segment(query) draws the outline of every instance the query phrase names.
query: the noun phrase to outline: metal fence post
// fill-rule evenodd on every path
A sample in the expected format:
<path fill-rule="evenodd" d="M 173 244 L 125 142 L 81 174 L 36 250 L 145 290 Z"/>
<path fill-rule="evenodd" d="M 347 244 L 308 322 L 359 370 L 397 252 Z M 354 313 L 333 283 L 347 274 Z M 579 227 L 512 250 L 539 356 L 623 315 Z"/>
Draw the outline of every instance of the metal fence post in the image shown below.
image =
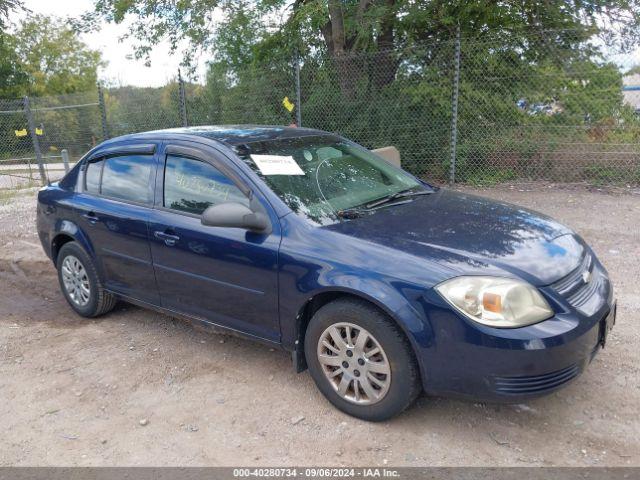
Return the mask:
<path fill-rule="evenodd" d="M 103 136 L 103 140 L 109 139 L 110 137 L 107 120 L 106 108 L 103 89 L 101 85 L 102 84 L 98 84 L 98 99 L 101 118 L 102 130 Z"/>
<path fill-rule="evenodd" d="M 300 59 L 297 51 L 295 54 L 295 76 L 296 98 L 296 123 L 298 127 L 302 127 L 301 102 L 301 97 L 300 74 Z"/>
<path fill-rule="evenodd" d="M 66 149 L 62 149 L 61 152 L 65 173 L 68 173 L 70 168 L 69 163 L 69 157 L 68 150 Z"/>
<path fill-rule="evenodd" d="M 30 105 L 28 95 L 23 98 L 25 114 L 27 118 L 27 123 L 30 135 L 32 139 L 33 146 L 36 159 L 37 159 L 42 185 L 46 185 L 48 182 L 38 137 L 36 132 L 36 128 Z"/>
<path fill-rule="evenodd" d="M 461 49 L 460 30 L 460 25 L 458 24 L 456 31 L 454 69 L 454 73 L 452 93 L 452 107 L 451 130 L 451 140 L 450 162 L 449 181 L 451 184 L 455 183 L 457 151 L 457 137 L 458 133 L 457 128 L 458 110 L 459 88 L 460 66 Z"/>
<path fill-rule="evenodd" d="M 179 96 L 179 103 L 181 119 L 183 127 L 188 127 L 187 113 L 186 108 L 186 98 L 184 82 L 182 78 L 180 68 L 178 71 Z"/>

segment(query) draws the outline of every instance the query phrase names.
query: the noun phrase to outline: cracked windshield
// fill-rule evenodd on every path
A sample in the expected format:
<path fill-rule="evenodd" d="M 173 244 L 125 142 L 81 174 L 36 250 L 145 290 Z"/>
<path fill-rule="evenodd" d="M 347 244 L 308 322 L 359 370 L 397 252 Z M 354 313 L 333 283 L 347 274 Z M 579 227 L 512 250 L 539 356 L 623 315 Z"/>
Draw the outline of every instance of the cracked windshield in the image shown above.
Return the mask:
<path fill-rule="evenodd" d="M 395 167 L 371 152 L 357 145 L 334 136 L 310 136 L 304 137 L 253 142 L 236 147 L 236 151 L 242 158 L 294 212 L 305 216 L 314 222 L 324 225 L 334 223 L 345 216 L 344 212 L 352 209 L 365 208 L 368 203 L 402 192 L 424 188 L 414 177 Z"/>

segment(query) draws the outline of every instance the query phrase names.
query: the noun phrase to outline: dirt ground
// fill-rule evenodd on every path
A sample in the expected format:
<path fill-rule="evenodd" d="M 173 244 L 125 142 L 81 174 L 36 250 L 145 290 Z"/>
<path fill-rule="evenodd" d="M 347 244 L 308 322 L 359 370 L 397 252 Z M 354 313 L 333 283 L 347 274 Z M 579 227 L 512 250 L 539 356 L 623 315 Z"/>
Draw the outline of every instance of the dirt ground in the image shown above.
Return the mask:
<path fill-rule="evenodd" d="M 605 192 L 575 187 L 519 185 L 486 190 L 479 193 L 545 212 L 574 228 L 590 243 L 609 270 L 617 292 L 619 317 L 607 346 L 579 379 L 557 394 L 523 404 L 502 406 L 423 397 L 409 410 L 392 421 L 376 424 L 356 420 L 335 410 L 316 389 L 308 373 L 294 374 L 288 354 L 249 341 L 198 331 L 177 320 L 125 304 L 101 319 L 87 321 L 72 313 L 59 291 L 54 269 L 43 254 L 35 232 L 34 192 L 15 198 L 0 207 L 0 461 L 0 465 L 328 465 L 393 465 L 422 466 L 494 465 L 617 466 L 640 465 L 640 292 L 636 289 L 640 283 L 640 192 Z"/>

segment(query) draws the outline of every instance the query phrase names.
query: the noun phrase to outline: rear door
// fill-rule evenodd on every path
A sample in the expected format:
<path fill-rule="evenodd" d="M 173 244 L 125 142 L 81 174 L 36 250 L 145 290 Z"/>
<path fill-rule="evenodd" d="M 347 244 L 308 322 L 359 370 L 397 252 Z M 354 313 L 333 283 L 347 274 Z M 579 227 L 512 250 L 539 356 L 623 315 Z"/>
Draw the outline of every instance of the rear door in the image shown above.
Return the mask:
<path fill-rule="evenodd" d="M 150 241 L 157 282 L 163 307 L 272 341 L 279 341 L 277 265 L 280 234 L 278 218 L 264 199 L 250 188 L 226 158 L 214 150 L 204 146 L 196 148 L 175 144 L 168 146 L 161 156 L 157 182 L 156 203 L 150 222 Z M 242 229 L 205 226 L 201 224 L 200 215 L 208 206 L 225 202 L 238 202 L 249 206 L 251 202 L 258 202 L 272 221 L 273 231 L 268 234 L 253 233 Z"/>
<path fill-rule="evenodd" d="M 148 238 L 148 221 L 153 200 L 156 171 L 155 145 L 123 147 L 122 151 L 111 151 L 104 155 L 91 158 L 84 168 L 83 184 L 76 203 L 78 225 L 88 236 L 103 274 L 106 288 L 123 295 L 152 304 L 159 304 L 159 297 L 154 275 Z"/>

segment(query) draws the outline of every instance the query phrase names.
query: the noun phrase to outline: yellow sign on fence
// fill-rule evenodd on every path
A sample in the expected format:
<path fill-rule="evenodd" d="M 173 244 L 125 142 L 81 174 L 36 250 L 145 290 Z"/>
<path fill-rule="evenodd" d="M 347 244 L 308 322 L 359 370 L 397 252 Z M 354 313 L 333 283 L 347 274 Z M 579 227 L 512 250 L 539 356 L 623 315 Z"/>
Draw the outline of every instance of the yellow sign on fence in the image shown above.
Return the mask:
<path fill-rule="evenodd" d="M 14 132 L 17 137 L 24 137 L 28 135 L 28 132 L 26 128 L 25 129 L 19 130 L 14 130 Z M 43 129 L 41 128 L 36 127 L 35 131 L 36 135 L 41 136 L 43 135 Z"/>
<path fill-rule="evenodd" d="M 295 104 L 294 104 L 290 101 L 288 97 L 285 97 L 282 103 L 285 108 L 290 112 L 292 112 L 295 107 Z"/>

